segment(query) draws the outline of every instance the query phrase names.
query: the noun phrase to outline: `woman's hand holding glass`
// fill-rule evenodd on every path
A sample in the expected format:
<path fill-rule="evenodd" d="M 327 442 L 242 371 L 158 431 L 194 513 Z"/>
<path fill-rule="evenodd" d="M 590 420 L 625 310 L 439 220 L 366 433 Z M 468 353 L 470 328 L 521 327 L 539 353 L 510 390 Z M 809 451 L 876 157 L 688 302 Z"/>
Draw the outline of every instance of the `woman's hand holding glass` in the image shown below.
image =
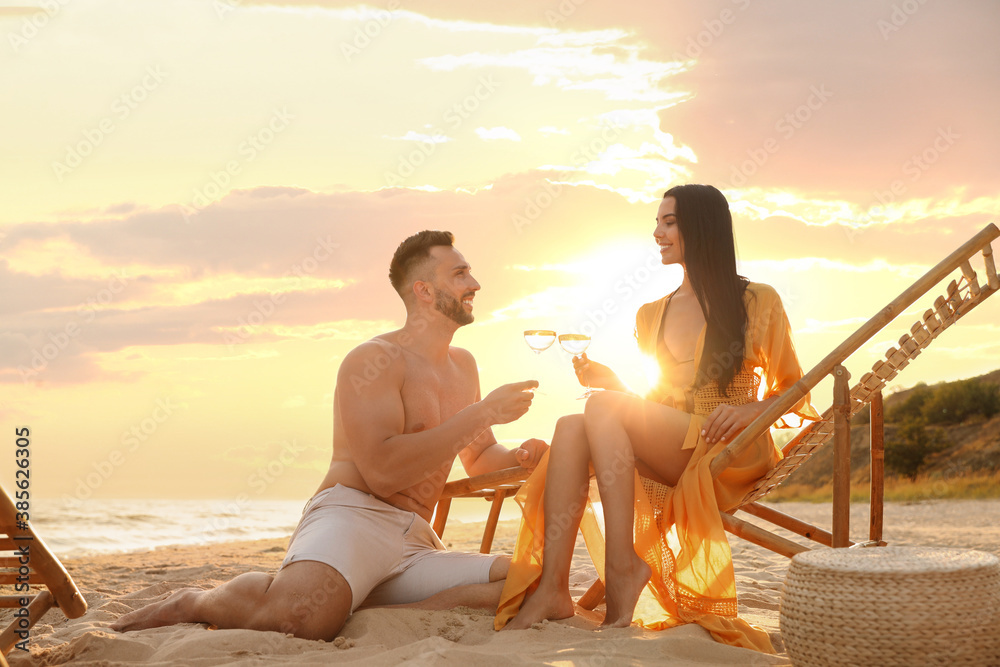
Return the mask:
<path fill-rule="evenodd" d="M 575 359 L 583 355 L 591 342 L 591 336 L 582 334 L 560 334 L 557 338 L 561 347 Z M 581 400 L 588 398 L 593 393 L 593 389 L 590 385 L 585 383 L 585 393 L 577 398 Z"/>
<path fill-rule="evenodd" d="M 591 360 L 584 353 L 579 356 L 573 358 L 574 370 L 581 384 L 592 388 L 619 391 L 626 391 L 625 386 L 614 372 L 608 366 Z"/>
<path fill-rule="evenodd" d="M 537 355 L 551 346 L 557 339 L 559 344 L 565 351 L 573 356 L 574 369 L 579 380 L 586 390 L 580 399 L 588 398 L 594 389 L 623 389 L 624 386 L 613 372 L 605 366 L 588 361 L 585 352 L 591 341 L 590 336 L 582 334 L 558 334 L 553 330 L 524 330 L 524 339 L 527 344 Z M 581 364 L 585 365 L 589 363 L 593 364 L 598 373 L 598 377 L 594 383 L 589 384 L 586 380 L 590 373 L 581 373 Z"/>

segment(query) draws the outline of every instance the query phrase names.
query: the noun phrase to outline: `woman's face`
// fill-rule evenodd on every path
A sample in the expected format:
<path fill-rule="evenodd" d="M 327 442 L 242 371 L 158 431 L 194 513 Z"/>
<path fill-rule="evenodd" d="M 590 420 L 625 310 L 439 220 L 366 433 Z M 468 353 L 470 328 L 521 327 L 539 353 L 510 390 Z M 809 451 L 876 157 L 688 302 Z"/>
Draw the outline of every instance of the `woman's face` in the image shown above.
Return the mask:
<path fill-rule="evenodd" d="M 667 197 L 662 200 L 657 212 L 656 225 L 654 232 L 654 238 L 660 247 L 661 261 L 664 265 L 675 264 L 683 264 L 683 244 L 675 211 L 676 201 L 673 197 Z"/>

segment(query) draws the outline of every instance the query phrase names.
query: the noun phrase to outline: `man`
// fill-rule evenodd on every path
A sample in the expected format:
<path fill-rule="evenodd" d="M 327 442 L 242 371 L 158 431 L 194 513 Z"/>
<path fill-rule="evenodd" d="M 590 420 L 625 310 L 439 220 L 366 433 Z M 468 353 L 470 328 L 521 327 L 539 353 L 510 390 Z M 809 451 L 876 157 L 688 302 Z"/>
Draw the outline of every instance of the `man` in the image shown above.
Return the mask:
<path fill-rule="evenodd" d="M 122 632 L 185 622 L 205 622 L 219 627 L 276 630 L 303 638 L 333 640 L 352 611 L 363 605 L 410 605 L 436 609 L 460 605 L 496 608 L 509 561 L 507 557 L 446 552 L 428 523 L 457 454 L 470 476 L 517 465 L 533 469 L 549 446 L 541 440 L 528 440 L 514 451 L 497 444 L 490 427 L 519 419 L 530 407 L 535 381 L 503 385 L 481 400 L 477 368 L 471 353 L 449 345 L 457 328 L 473 321 L 473 301 L 480 288 L 449 232 L 423 231 L 403 241 L 390 264 L 390 281 L 403 300 L 407 315 L 403 328 L 376 337 L 353 349 L 340 365 L 334 399 L 333 459 L 316 495 L 308 502 L 278 574 L 246 573 L 212 590 L 184 589 L 161 601 L 122 616 L 111 627 Z"/>

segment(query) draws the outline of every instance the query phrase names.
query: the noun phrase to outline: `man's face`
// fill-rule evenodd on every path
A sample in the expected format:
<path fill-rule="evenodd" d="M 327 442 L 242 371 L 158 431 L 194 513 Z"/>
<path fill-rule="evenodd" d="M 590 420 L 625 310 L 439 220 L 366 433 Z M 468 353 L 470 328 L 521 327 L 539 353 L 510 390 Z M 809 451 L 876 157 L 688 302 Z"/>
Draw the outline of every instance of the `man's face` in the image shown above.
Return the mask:
<path fill-rule="evenodd" d="M 473 307 L 474 297 L 480 286 L 471 273 L 471 268 L 462 255 L 455 248 L 448 246 L 431 247 L 430 255 L 435 261 L 434 278 L 431 283 L 435 291 L 435 309 L 461 326 L 474 322 Z"/>

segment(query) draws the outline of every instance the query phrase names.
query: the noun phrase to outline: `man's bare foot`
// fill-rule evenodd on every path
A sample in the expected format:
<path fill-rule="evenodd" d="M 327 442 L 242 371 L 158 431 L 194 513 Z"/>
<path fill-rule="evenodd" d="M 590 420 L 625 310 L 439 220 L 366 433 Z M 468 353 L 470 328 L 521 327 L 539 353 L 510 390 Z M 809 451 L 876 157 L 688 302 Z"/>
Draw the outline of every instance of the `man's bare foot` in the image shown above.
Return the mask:
<path fill-rule="evenodd" d="M 558 591 L 544 589 L 540 586 L 523 604 L 519 612 L 502 630 L 528 629 L 533 625 L 544 620 L 559 620 L 572 617 L 575 613 L 575 607 L 568 590 Z"/>
<path fill-rule="evenodd" d="M 111 629 L 118 632 L 124 632 L 164 626 L 187 622 L 197 622 L 192 613 L 194 600 L 205 591 L 195 588 L 185 588 L 174 592 L 164 599 L 150 604 L 122 616 L 110 625 Z"/>
<path fill-rule="evenodd" d="M 633 552 L 633 559 L 630 569 L 622 572 L 607 571 L 607 587 L 606 591 L 607 609 L 605 619 L 600 628 L 617 628 L 630 626 L 637 602 L 652 573 L 650 566 L 646 563 Z"/>

